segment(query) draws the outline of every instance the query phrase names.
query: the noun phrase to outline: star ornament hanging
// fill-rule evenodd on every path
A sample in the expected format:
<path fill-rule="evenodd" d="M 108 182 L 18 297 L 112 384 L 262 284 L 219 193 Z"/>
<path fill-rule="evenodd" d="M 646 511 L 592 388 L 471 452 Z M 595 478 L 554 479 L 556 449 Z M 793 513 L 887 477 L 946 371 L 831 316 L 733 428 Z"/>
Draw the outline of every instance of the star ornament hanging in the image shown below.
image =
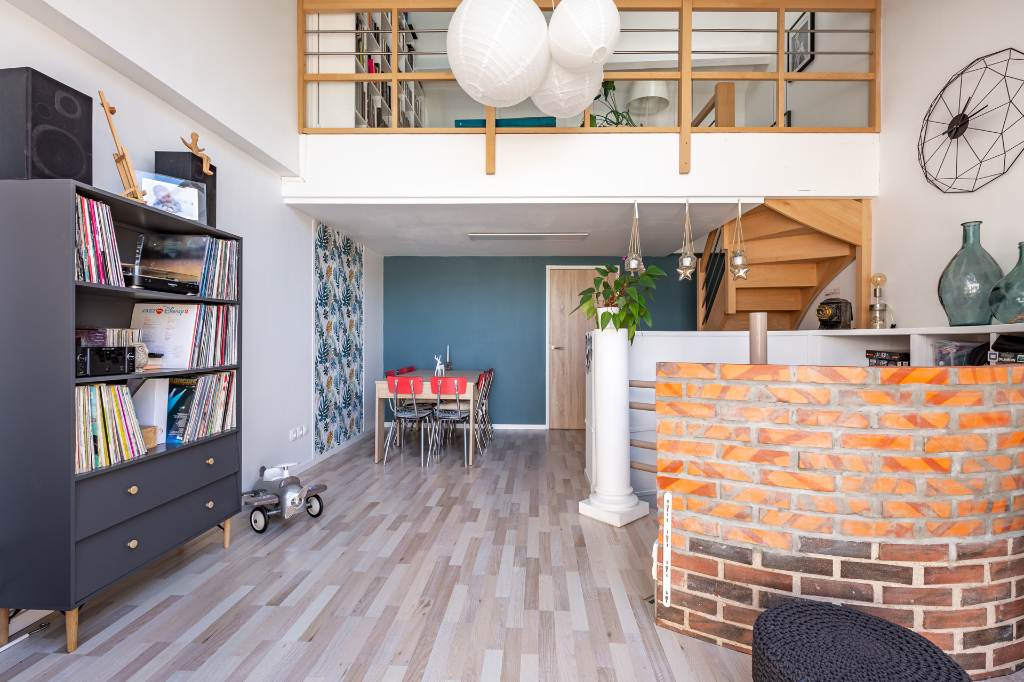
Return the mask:
<path fill-rule="evenodd" d="M 1010 48 L 977 59 L 952 77 L 932 103 L 922 124 L 918 146 L 919 163 L 929 183 L 945 193 L 964 193 L 976 191 L 1007 172 L 1024 149 L 1024 53 Z"/>
<path fill-rule="evenodd" d="M 744 251 L 740 250 L 733 253 L 730 259 L 730 272 L 733 276 L 733 280 L 736 281 L 741 279 L 746 280 L 749 269 L 748 260 Z"/>
<path fill-rule="evenodd" d="M 679 280 L 691 280 L 696 267 L 696 256 L 692 252 L 688 252 L 681 255 L 679 259 L 679 267 L 676 269 L 679 274 Z"/>

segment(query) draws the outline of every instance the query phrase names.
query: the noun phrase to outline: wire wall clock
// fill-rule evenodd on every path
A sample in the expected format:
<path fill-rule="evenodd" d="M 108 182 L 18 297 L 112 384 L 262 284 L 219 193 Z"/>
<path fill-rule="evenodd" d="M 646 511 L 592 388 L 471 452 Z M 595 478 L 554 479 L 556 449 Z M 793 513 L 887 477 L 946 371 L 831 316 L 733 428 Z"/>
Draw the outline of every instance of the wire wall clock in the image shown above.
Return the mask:
<path fill-rule="evenodd" d="M 918 146 L 919 163 L 929 183 L 945 193 L 961 193 L 974 192 L 1007 172 L 1024 149 L 1024 53 L 1010 48 L 977 59 L 952 77 L 933 101 L 922 124 Z"/>

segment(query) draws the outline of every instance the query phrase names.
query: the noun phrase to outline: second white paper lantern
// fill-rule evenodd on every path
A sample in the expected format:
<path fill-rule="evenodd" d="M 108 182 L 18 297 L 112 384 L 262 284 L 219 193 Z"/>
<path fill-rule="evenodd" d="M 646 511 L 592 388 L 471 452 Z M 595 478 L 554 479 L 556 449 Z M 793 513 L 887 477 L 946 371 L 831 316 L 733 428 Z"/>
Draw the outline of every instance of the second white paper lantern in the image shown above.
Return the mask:
<path fill-rule="evenodd" d="M 580 73 L 585 73 L 605 64 L 612 55 L 618 42 L 621 28 L 618 10 L 613 0 L 563 0 L 553 12 L 549 29 L 549 45 L 552 58 L 567 70 Z"/>
<path fill-rule="evenodd" d="M 567 70 L 551 59 L 546 75 L 531 98 L 536 106 L 546 115 L 562 118 L 570 118 L 582 113 L 591 104 L 601 88 L 604 71 L 600 65 L 589 73 L 575 73 Z"/>

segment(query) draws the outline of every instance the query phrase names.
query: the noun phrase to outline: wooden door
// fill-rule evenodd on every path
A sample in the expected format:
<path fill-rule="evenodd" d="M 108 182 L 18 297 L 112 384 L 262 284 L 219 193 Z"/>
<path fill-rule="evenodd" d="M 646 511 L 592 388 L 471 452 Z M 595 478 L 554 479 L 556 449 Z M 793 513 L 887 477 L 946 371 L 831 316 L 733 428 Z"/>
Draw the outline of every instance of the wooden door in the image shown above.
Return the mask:
<path fill-rule="evenodd" d="M 549 284 L 549 429 L 585 429 L 586 353 L 586 333 L 597 325 L 580 311 L 569 314 L 577 305 L 579 292 L 593 285 L 594 269 L 551 269 Z"/>

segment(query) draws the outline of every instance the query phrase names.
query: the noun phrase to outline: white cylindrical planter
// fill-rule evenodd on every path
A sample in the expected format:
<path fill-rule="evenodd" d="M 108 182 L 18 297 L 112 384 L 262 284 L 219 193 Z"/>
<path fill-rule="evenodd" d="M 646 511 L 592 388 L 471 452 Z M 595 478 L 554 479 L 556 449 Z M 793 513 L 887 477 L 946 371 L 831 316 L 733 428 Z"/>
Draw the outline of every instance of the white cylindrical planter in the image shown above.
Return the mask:
<path fill-rule="evenodd" d="M 593 415 L 595 423 L 594 444 L 594 478 L 590 497 L 579 502 L 579 514 L 619 527 L 648 514 L 648 503 L 639 501 L 630 486 L 630 440 L 628 356 L 629 346 L 626 329 L 616 330 L 610 325 L 604 329 L 592 331 Z M 605 311 L 616 312 L 615 308 L 599 308 L 599 317 Z"/>

